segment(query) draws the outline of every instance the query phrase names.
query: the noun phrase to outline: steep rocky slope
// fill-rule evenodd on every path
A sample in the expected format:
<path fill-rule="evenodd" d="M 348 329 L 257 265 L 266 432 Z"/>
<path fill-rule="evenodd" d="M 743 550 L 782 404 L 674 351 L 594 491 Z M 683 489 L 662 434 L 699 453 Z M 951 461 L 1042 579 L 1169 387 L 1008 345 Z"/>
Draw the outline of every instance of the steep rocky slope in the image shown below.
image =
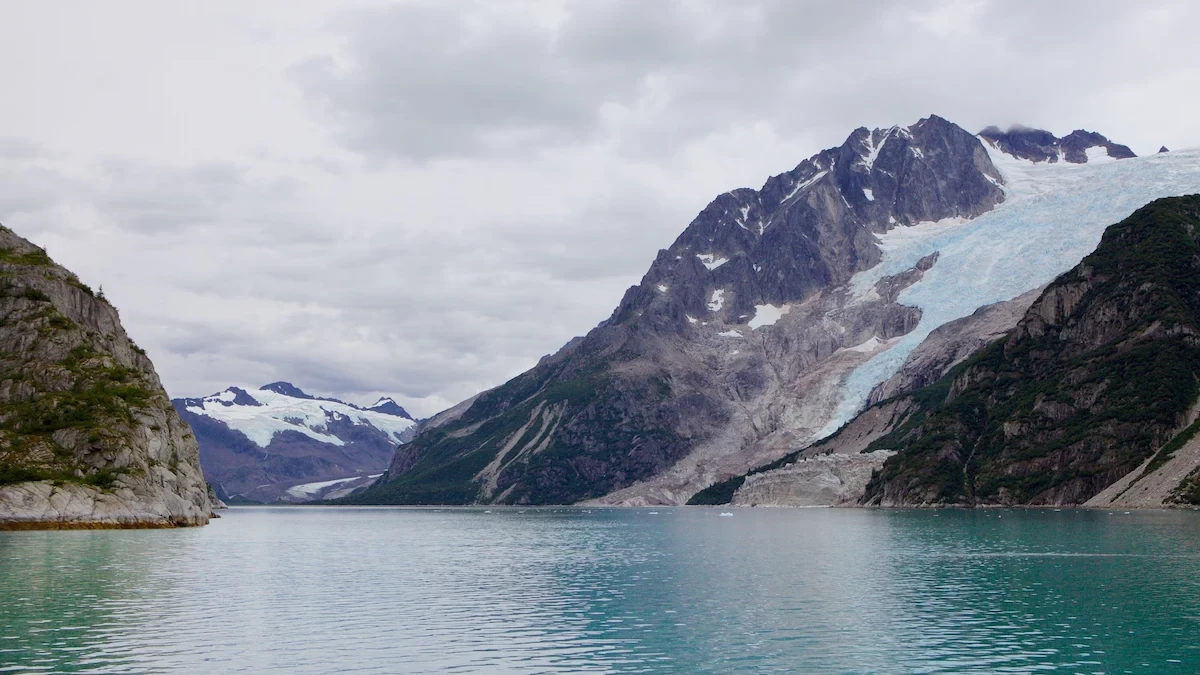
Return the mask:
<path fill-rule="evenodd" d="M 350 489 L 364 484 L 385 471 L 397 446 L 411 439 L 417 424 L 403 408 L 387 397 L 366 408 L 334 399 L 314 397 L 288 382 L 277 382 L 255 389 L 232 388 L 204 398 L 176 399 L 172 402 L 184 421 L 192 428 L 199 443 L 201 467 L 222 498 L 237 502 L 299 502 L 343 494 Z"/>
<path fill-rule="evenodd" d="M 873 389 L 869 398 L 870 406 L 833 434 L 809 446 L 747 473 L 718 482 L 693 495 L 688 503 L 695 505 L 732 503 L 741 506 L 805 506 L 854 504 L 860 500 L 872 475 L 892 453 L 887 451 L 863 453 L 873 442 L 893 431 L 915 409 L 911 398 L 903 396 L 939 380 L 954 367 L 1013 329 L 1043 289 L 1037 289 L 1011 300 L 987 305 L 968 316 L 944 324 L 936 329 L 914 350 L 896 374 Z"/>
<path fill-rule="evenodd" d="M 148 357 L 126 336 L 114 307 L 49 258 L 46 253 L 5 228 L 0 228 L 0 528 L 168 527 L 206 524 L 211 512 L 208 490 L 199 467 L 196 440 L 171 406 Z"/>
<path fill-rule="evenodd" d="M 934 384 L 908 396 L 905 420 L 866 448 L 897 450 L 867 486 L 865 504 L 1077 504 L 1087 502 L 1135 470 L 1141 471 L 1099 502 L 1116 503 L 1131 490 L 1141 499 L 1137 480 L 1156 485 L 1159 503 L 1177 488 L 1197 462 L 1192 442 L 1200 390 L 1200 195 L 1155 201 L 1107 230 L 1099 247 L 1072 270 L 1052 282 L 1008 337 L 996 342 Z M 1173 486 L 1152 477 L 1176 456 L 1192 464 L 1175 470 Z"/>

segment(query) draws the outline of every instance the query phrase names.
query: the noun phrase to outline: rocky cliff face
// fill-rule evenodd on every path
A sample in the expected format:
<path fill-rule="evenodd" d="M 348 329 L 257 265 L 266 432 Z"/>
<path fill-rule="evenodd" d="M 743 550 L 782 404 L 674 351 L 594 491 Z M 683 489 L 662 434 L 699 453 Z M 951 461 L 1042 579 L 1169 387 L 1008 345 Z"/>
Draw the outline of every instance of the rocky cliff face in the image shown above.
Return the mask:
<path fill-rule="evenodd" d="M 298 502 L 315 500 L 368 482 L 387 468 L 397 446 L 411 439 L 418 424 L 395 401 L 385 398 L 368 407 L 310 395 L 288 382 L 277 382 L 255 389 L 232 387 L 208 397 L 175 399 L 173 403 L 183 420 L 192 428 L 199 443 L 201 467 L 222 498 L 237 502 Z"/>
<path fill-rule="evenodd" d="M 1098 249 L 1044 290 L 1009 336 L 988 347 L 936 383 L 907 397 L 911 411 L 896 428 L 867 448 L 899 450 L 871 480 L 864 501 L 869 504 L 1080 504 L 1098 496 L 1105 505 L 1146 496 L 1152 486 L 1160 502 L 1172 493 L 1182 500 L 1199 459 L 1192 444 L 1200 385 L 1200 196 L 1158 200 L 1107 230 Z M 1105 494 L 1107 488 L 1128 475 L 1123 486 Z M 1137 487 L 1143 476 L 1159 476 Z M 1173 471 L 1159 471 L 1174 461 Z M 1161 480 L 1173 475 L 1173 485 Z"/>
<path fill-rule="evenodd" d="M 640 284 L 630 289 L 608 321 L 505 385 L 487 392 L 399 449 L 384 479 L 351 500 L 366 503 L 568 503 L 597 498 L 609 503 L 682 503 L 696 490 L 807 445 L 836 413 L 841 383 L 850 372 L 918 324 L 921 311 L 896 303 L 896 294 L 937 264 L 934 256 L 876 285 L 865 298 L 846 285 L 854 274 L 881 261 L 877 234 L 919 223 L 974 218 L 1003 200 L 1002 179 L 978 138 L 941 118 L 931 117 L 909 127 L 854 132 L 843 145 L 820 153 L 756 189 L 733 190 L 716 198 L 655 261 Z"/>
<path fill-rule="evenodd" d="M 212 506 L 198 461 L 196 440 L 171 406 L 148 357 L 123 332 L 116 309 L 47 256 L 45 252 L 6 229 L 0 227 L 0 529 L 27 528 L 166 527 L 207 524 Z"/>

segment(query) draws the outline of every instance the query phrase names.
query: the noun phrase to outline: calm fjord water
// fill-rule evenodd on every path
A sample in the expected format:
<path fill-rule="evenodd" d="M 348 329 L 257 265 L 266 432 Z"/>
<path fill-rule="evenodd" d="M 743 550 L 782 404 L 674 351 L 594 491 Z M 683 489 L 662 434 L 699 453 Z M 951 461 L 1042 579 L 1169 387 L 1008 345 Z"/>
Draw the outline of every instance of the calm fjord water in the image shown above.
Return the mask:
<path fill-rule="evenodd" d="M 657 672 L 668 673 L 1200 673 L 1200 512 L 1006 511 L 733 510 L 733 518 L 702 508 L 610 510 L 307 508 L 233 508 L 206 529 L 0 533 L 0 672 L 207 673 Z"/>

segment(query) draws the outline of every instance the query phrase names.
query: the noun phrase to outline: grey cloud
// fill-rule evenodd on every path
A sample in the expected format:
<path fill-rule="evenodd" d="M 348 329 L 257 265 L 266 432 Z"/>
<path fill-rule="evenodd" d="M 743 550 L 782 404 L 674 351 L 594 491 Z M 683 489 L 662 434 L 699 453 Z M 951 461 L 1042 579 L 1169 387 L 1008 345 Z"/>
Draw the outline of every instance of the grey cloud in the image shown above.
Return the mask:
<path fill-rule="evenodd" d="M 23 138 L 0 137 L 0 159 L 31 159 L 51 154 L 39 144 L 31 140 Z"/>
<path fill-rule="evenodd" d="M 1197 62 L 1182 50 L 1151 49 L 1132 58 L 1106 49 L 1160 15 L 1160 37 L 1184 39 L 1197 14 L 1191 3 L 1064 2 L 1060 3 L 953 0 L 835 3 L 777 0 L 737 3 L 624 0 L 619 2 L 571 2 L 561 24 L 553 28 L 482 9 L 495 4 L 419 4 L 350 13 L 338 25 L 351 57 L 344 71 L 330 58 L 317 58 L 295 67 L 295 80 L 339 122 L 347 146 L 370 155 L 418 159 L 523 151 L 606 138 L 630 154 L 668 152 L 734 124 L 765 122 L 784 132 L 817 131 L 831 136 L 862 124 L 902 123 L 936 112 L 981 127 L 1001 116 L 1028 115 L 1027 123 L 1051 126 L 1085 103 L 1080 99 L 1109 85 L 1112 72 L 1144 72 L 1148 65 L 1185 73 Z"/>

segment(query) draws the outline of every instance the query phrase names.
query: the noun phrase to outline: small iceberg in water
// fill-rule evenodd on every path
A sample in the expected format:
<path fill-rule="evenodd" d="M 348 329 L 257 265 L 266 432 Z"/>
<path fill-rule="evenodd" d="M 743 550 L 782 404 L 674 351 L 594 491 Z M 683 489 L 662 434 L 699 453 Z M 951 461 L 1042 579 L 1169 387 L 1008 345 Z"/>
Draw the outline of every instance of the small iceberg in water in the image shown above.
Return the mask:
<path fill-rule="evenodd" d="M 734 514 L 730 512 L 722 512 L 718 515 L 721 517 L 732 517 Z"/>

